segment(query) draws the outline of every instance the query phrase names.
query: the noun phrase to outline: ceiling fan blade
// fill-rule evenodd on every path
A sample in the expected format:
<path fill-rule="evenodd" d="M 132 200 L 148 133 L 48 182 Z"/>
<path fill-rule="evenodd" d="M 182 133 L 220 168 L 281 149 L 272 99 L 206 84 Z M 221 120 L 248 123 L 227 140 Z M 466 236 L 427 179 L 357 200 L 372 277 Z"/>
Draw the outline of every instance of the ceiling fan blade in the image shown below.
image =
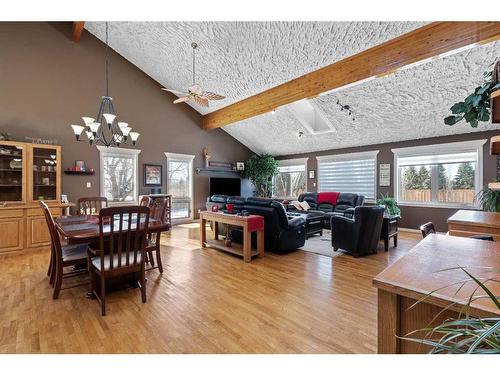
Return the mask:
<path fill-rule="evenodd" d="M 195 102 L 199 105 L 204 107 L 208 107 L 209 106 L 208 99 L 202 96 L 196 95 L 194 98 Z"/>
<path fill-rule="evenodd" d="M 215 93 L 207 91 L 204 91 L 202 95 L 208 99 L 211 100 L 220 100 L 225 99 L 225 96 Z"/>
<path fill-rule="evenodd" d="M 190 97 L 188 96 L 182 96 L 172 102 L 175 104 L 176 104 L 189 101 Z"/>
<path fill-rule="evenodd" d="M 187 93 L 175 90 L 166 88 L 161 88 L 161 90 L 167 91 L 172 93 L 178 96 L 185 96 L 189 95 Z"/>

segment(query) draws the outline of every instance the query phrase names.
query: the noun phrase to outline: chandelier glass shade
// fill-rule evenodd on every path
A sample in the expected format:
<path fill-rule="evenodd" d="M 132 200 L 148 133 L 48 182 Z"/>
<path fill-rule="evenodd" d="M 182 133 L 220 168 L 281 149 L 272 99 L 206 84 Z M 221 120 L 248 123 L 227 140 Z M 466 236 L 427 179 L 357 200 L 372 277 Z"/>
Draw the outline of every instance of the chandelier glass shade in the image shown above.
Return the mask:
<path fill-rule="evenodd" d="M 106 57 L 105 61 L 106 95 L 102 96 L 100 106 L 96 118 L 84 116 L 82 119 L 85 126 L 72 124 L 71 127 L 77 141 L 87 141 L 91 145 L 103 145 L 107 147 L 118 147 L 123 144 L 130 144 L 135 146 L 140 134 L 136 132 L 132 132 L 132 128 L 126 122 L 118 122 L 112 99 L 109 95 L 108 74 L 108 24 L 106 21 Z"/>

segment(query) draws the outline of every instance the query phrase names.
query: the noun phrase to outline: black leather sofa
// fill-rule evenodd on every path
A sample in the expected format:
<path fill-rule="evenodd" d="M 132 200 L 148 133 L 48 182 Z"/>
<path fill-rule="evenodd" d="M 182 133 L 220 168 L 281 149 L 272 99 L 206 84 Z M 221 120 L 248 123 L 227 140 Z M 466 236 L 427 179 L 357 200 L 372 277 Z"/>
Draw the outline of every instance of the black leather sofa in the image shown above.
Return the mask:
<path fill-rule="evenodd" d="M 341 249 L 345 250 L 357 257 L 360 255 L 375 253 L 380 239 L 381 232 L 385 208 L 382 206 L 361 206 L 354 209 L 353 219 L 342 216 L 334 216 L 331 218 L 332 238 L 332 244 L 334 251 Z"/>
<path fill-rule="evenodd" d="M 305 223 L 305 219 L 301 217 L 288 218 L 285 208 L 281 203 L 271 199 L 254 197 L 245 198 L 241 197 L 233 197 L 218 195 L 213 195 L 207 203 L 207 208 L 211 205 L 217 204 L 220 209 L 225 209 L 226 203 L 232 203 L 236 212 L 243 210 L 247 211 L 251 214 L 260 215 L 264 217 L 265 233 L 265 250 L 278 253 L 284 253 L 298 248 L 304 246 L 306 238 Z M 241 242 L 242 238 L 242 232 L 238 229 L 231 229 L 231 235 L 234 242 Z M 256 242 L 256 236 L 252 233 L 252 245 L 255 246 Z"/>
<path fill-rule="evenodd" d="M 337 203 L 334 205 L 330 203 L 323 202 L 318 204 L 318 193 L 307 192 L 302 194 L 298 198 L 298 202 L 306 201 L 313 211 L 321 211 L 329 215 L 328 219 L 324 220 L 323 224 L 325 228 L 330 229 L 331 227 L 331 217 L 341 215 L 353 218 L 354 207 L 363 206 L 365 198 L 365 196 L 352 193 L 340 193 L 337 199 Z M 289 210 L 294 210 L 295 206 L 289 205 Z"/>

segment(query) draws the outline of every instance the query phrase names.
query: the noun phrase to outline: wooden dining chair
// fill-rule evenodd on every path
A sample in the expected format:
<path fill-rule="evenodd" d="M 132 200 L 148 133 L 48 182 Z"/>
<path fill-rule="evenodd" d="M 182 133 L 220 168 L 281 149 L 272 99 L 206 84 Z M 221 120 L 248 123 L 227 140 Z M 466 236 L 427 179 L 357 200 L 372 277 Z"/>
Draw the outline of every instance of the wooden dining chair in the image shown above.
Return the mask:
<path fill-rule="evenodd" d="M 423 238 L 428 237 L 426 236 L 432 233 L 436 233 L 434 225 L 431 221 L 420 226 L 420 230 L 422 234 Z"/>
<path fill-rule="evenodd" d="M 147 271 L 158 268 L 160 273 L 163 273 L 163 268 L 161 258 L 160 244 L 161 230 L 156 232 L 150 232 L 148 235 L 148 240 L 146 248 L 146 260 L 151 266 Z M 149 205 L 150 211 L 150 220 L 153 220 L 167 224 L 169 219 L 170 201 L 168 197 L 163 196 L 159 197 L 152 197 Z M 153 252 L 156 252 L 156 267 L 154 262 Z"/>
<path fill-rule="evenodd" d="M 87 261 L 87 244 L 68 245 L 61 245 L 61 241 L 52 215 L 47 205 L 42 200 L 40 206 L 44 214 L 51 239 L 51 256 L 48 275 L 50 283 L 53 287 L 53 299 L 58 299 L 62 285 L 63 278 L 67 278 L 73 276 L 77 276 L 87 272 L 87 267 L 79 268 L 74 271 L 64 273 L 64 268 L 66 267 L 78 265 L 86 265 Z"/>
<path fill-rule="evenodd" d="M 106 313 L 105 300 L 107 279 L 132 274 L 137 278 L 141 292 L 142 302 L 146 303 L 145 265 L 145 249 L 147 241 L 150 208 L 139 206 L 121 206 L 102 209 L 99 213 L 99 249 L 88 250 L 91 287 L 91 293 L 101 302 L 101 312 L 104 317 Z M 97 280 L 99 280 L 99 289 L 97 289 Z"/>
<path fill-rule="evenodd" d="M 84 197 L 78 199 L 78 210 L 77 215 L 98 215 L 100 210 L 104 208 L 108 207 L 108 201 L 106 197 Z"/>
<path fill-rule="evenodd" d="M 141 200 L 139 205 L 145 207 L 149 207 L 151 202 L 151 198 L 149 196 L 145 195 L 146 196 L 142 196 Z"/>
<path fill-rule="evenodd" d="M 435 233 L 436 233 L 434 225 L 431 221 L 427 223 L 420 226 L 420 230 L 424 239 L 428 234 Z M 491 235 L 480 234 L 482 235 L 475 235 L 469 236 L 469 238 L 483 240 L 490 241 L 494 241 L 494 237 Z"/>

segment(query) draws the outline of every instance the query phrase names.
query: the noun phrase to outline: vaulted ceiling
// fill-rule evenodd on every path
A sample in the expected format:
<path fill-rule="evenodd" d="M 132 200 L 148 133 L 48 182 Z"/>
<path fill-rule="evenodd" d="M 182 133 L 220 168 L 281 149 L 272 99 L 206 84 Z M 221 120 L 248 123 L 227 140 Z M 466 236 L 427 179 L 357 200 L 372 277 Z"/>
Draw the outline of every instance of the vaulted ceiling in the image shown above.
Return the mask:
<path fill-rule="evenodd" d="M 410 31 L 425 24 L 416 22 L 168 22 L 114 22 L 109 24 L 109 39 L 111 47 L 165 87 L 183 91 L 191 84 L 191 41 L 197 41 L 200 46 L 197 53 L 197 81 L 204 89 L 225 94 L 228 98 L 220 102 L 212 102 L 209 109 L 192 105 L 200 113 L 205 114 L 332 63 Z M 450 127 L 443 124 L 443 118 L 448 115 L 450 105 L 463 98 L 481 82 L 483 73 L 500 54 L 500 42 L 495 42 L 443 58 L 312 99 L 335 129 L 331 134 L 311 135 L 286 106 L 278 109 L 274 114 L 268 113 L 226 126 L 223 129 L 254 151 L 280 155 L 340 148 L 485 130 L 492 125 L 482 124 L 474 130 L 464 123 Z M 100 39 L 104 40 L 104 23 L 87 21 L 85 28 Z M 355 117 L 355 122 L 336 105 L 337 100 L 352 107 Z M 298 132 L 305 133 L 299 140 Z"/>

